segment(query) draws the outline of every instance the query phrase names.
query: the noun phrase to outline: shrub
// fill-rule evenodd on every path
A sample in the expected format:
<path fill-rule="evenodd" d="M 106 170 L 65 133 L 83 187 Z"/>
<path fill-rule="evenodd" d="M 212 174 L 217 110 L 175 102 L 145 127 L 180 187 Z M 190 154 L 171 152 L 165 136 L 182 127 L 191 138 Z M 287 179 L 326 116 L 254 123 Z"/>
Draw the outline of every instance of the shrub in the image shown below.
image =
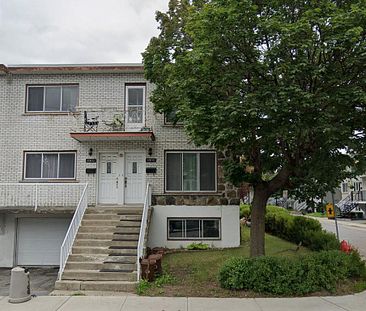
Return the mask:
<path fill-rule="evenodd" d="M 205 250 L 209 249 L 209 245 L 208 244 L 204 244 L 201 242 L 199 243 L 192 243 L 187 246 L 187 249 L 190 250 Z"/>
<path fill-rule="evenodd" d="M 241 204 L 240 207 L 240 218 L 246 217 L 244 218 L 248 219 L 251 213 L 251 206 L 247 204 Z"/>
<path fill-rule="evenodd" d="M 219 280 L 220 284 L 223 288 L 240 290 L 252 290 L 256 292 L 282 295 L 305 294 L 325 289 L 329 291 L 335 291 L 337 282 L 350 278 L 366 278 L 366 271 L 365 264 L 361 259 L 357 252 L 346 254 L 339 251 L 325 251 L 291 259 L 282 257 L 232 258 L 224 264 L 219 273 Z"/>
<path fill-rule="evenodd" d="M 338 250 L 340 245 L 336 237 L 333 233 L 329 233 L 323 230 L 319 221 L 318 220 L 301 216 L 293 216 L 285 209 L 273 206 L 267 206 L 265 221 L 266 232 L 270 233 L 284 239 L 297 244 L 301 243 L 305 246 L 312 250 L 318 251 L 323 250 Z"/>

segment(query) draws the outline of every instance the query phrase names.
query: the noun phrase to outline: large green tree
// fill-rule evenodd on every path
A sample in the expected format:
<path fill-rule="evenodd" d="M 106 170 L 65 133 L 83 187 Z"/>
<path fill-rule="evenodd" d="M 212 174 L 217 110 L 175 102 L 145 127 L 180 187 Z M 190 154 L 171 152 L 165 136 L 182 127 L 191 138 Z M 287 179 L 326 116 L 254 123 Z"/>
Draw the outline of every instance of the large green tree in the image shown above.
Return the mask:
<path fill-rule="evenodd" d="M 156 111 L 165 112 L 177 108 L 177 115 L 188 134 L 197 145 L 208 145 L 224 152 L 227 157 L 225 164 L 225 177 L 236 184 L 247 182 L 254 187 L 251 234 L 251 256 L 264 255 L 264 218 L 267 199 L 273 194 L 284 189 L 309 189 L 312 194 L 332 189 L 347 175 L 347 168 L 356 165 L 361 169 L 365 168 L 366 80 L 366 0 L 310 0 L 306 1 L 292 0 L 171 0 L 167 13 L 158 12 L 157 17 L 160 27 L 160 35 L 152 39 L 143 55 L 146 77 L 156 85 L 152 98 Z"/>

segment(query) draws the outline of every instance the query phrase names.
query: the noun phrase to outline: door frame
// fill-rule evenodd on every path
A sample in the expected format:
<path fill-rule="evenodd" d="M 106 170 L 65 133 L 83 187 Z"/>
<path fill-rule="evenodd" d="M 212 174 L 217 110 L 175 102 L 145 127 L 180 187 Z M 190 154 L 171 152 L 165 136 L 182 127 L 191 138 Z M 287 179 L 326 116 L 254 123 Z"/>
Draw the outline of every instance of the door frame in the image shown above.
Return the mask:
<path fill-rule="evenodd" d="M 145 117 L 146 109 L 146 84 L 132 83 L 126 83 L 125 86 L 125 99 L 124 108 L 125 114 L 124 112 L 125 131 L 128 132 L 132 132 L 139 131 L 141 130 L 136 127 L 138 126 L 133 126 L 133 127 L 129 129 L 127 125 L 128 124 L 127 120 L 128 116 L 128 90 L 131 89 L 143 89 L 143 98 L 142 113 L 142 117 L 143 119 L 141 124 L 141 128 L 145 126 L 146 122 L 146 115 Z M 139 123 L 130 123 L 133 125 L 139 125 Z"/>
<path fill-rule="evenodd" d="M 142 174 L 143 180 L 142 185 L 143 183 L 142 190 L 143 197 L 145 196 L 146 180 L 146 151 L 144 150 L 129 150 L 125 152 L 124 153 L 124 172 L 126 172 L 126 165 L 127 163 L 126 158 L 126 154 L 131 154 L 129 153 L 135 154 L 133 153 L 141 154 L 143 155 L 142 166 Z M 144 203 L 142 199 L 142 202 L 138 203 L 126 203 L 129 204 L 139 204 Z M 124 205 L 126 196 L 124 192 Z M 124 189 L 125 191 L 125 188 Z"/>
<path fill-rule="evenodd" d="M 97 168 L 96 189 L 96 204 L 104 204 L 109 205 L 107 204 L 114 205 L 123 205 L 124 203 L 124 188 L 120 195 L 121 195 L 121 200 L 117 200 L 117 202 L 115 203 L 100 203 L 100 192 L 99 187 L 100 189 L 100 182 L 101 178 L 100 177 L 101 171 L 100 167 L 101 163 L 101 156 L 104 154 L 116 154 L 120 160 L 120 158 L 122 158 L 121 162 L 119 164 L 119 168 L 121 171 L 121 179 L 119 179 L 119 183 L 120 185 L 124 185 L 123 180 L 124 182 L 124 152 L 120 152 L 116 150 L 109 150 L 107 151 L 101 151 L 97 152 Z M 119 197 L 118 193 L 117 195 L 117 199 Z"/>
<path fill-rule="evenodd" d="M 143 168 L 143 192 L 145 195 L 146 179 L 146 150 L 144 149 L 133 149 L 121 151 L 114 149 L 112 150 L 101 150 L 97 152 L 97 168 L 96 185 L 95 190 L 96 188 L 96 204 L 103 204 L 105 203 L 100 203 L 99 197 L 100 195 L 99 191 L 100 173 L 100 156 L 103 154 L 111 154 L 115 153 L 116 154 L 121 158 L 122 158 L 122 180 L 121 184 L 123 185 L 122 198 L 122 203 L 116 203 L 116 205 L 124 205 L 125 203 L 125 191 L 124 182 L 126 167 L 126 153 L 138 153 L 143 154 L 143 162 L 142 160 Z"/>

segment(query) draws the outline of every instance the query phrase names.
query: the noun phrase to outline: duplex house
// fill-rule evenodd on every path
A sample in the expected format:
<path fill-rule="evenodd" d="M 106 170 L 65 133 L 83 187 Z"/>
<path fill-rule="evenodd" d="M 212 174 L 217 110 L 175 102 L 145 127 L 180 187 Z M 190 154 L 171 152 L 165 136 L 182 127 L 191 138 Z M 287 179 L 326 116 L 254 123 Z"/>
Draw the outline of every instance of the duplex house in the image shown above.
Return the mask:
<path fill-rule="evenodd" d="M 59 288 L 124 290 L 127 284 L 136 282 L 139 277 L 138 259 L 143 256 L 146 247 L 180 248 L 194 242 L 203 242 L 215 247 L 236 247 L 240 244 L 239 221 L 239 190 L 224 180 L 222 168 L 223 155 L 208 147 L 198 147 L 190 142 L 181 126 L 172 123 L 172 115 L 156 114 L 149 99 L 154 86 L 144 79 L 142 64 L 92 64 L 88 65 L 0 65 L 0 267 L 24 266 L 60 265 Z"/>
<path fill-rule="evenodd" d="M 340 186 L 341 198 L 337 205 L 343 215 L 347 216 L 351 215 L 352 217 L 365 218 L 366 216 L 366 175 L 362 175 L 343 181 Z"/>

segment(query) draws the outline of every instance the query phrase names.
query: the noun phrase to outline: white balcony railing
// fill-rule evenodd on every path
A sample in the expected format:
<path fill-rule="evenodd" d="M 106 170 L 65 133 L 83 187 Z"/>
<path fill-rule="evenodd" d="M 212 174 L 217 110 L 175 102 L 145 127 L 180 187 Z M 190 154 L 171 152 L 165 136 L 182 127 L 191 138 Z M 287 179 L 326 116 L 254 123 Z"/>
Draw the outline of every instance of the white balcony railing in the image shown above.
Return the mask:
<path fill-rule="evenodd" d="M 144 201 L 144 205 L 143 210 L 141 224 L 138 243 L 137 250 L 137 281 L 139 281 L 141 272 L 140 271 L 140 259 L 141 259 L 145 256 L 146 248 L 146 231 L 148 223 L 149 211 L 151 207 L 151 200 L 152 192 L 151 185 L 147 183 Z"/>
<path fill-rule="evenodd" d="M 87 190 L 88 186 L 86 183 L 85 185 L 78 204 L 66 234 L 60 250 L 60 264 L 58 276 L 58 279 L 61 280 L 62 274 L 66 265 L 67 260 L 72 251 L 72 247 L 77 233 L 81 223 L 84 214 L 88 204 Z"/>
<path fill-rule="evenodd" d="M 366 202 L 366 190 L 360 190 L 358 191 L 352 191 L 351 194 L 351 200 L 355 202 Z"/>
<path fill-rule="evenodd" d="M 39 207 L 76 207 L 86 184 L 78 183 L 0 183 L 0 208 L 32 208 L 36 211 Z"/>

